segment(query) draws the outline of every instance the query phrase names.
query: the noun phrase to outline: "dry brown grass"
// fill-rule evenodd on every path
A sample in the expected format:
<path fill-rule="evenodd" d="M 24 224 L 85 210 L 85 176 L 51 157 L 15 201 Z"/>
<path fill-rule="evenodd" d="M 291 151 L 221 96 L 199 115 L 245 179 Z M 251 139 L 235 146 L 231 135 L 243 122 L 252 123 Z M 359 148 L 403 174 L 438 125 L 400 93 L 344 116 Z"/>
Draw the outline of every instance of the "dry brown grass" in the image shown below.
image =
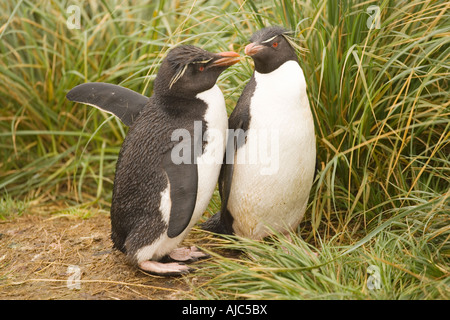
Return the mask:
<path fill-rule="evenodd" d="M 28 215 L 0 222 L 0 298 L 5 299 L 181 299 L 199 279 L 195 277 L 175 277 L 167 278 L 148 275 L 129 265 L 122 253 L 112 249 L 112 243 L 110 239 L 110 224 L 108 215 L 100 213 L 86 219 L 68 215 Z M 77 265 L 81 270 L 80 289 L 68 289 L 67 280 L 72 276 L 67 272 L 70 265 Z M 186 239 L 187 244 L 193 239 Z"/>

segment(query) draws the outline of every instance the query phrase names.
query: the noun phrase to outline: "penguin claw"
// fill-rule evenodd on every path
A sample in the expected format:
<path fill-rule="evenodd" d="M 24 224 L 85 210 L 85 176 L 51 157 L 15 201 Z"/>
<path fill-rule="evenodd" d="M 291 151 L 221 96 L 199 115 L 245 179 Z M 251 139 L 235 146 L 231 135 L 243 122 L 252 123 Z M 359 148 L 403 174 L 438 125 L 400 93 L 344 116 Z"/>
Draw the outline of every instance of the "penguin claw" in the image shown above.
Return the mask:
<path fill-rule="evenodd" d="M 194 269 L 182 263 L 165 263 L 154 261 L 147 260 L 149 261 L 144 261 L 139 264 L 139 268 L 145 272 L 153 275 L 166 276 L 178 276 L 187 274 L 194 270 Z"/>
<path fill-rule="evenodd" d="M 169 255 L 170 258 L 176 261 L 190 262 L 194 262 L 199 260 L 201 259 L 205 259 L 210 257 L 211 256 L 203 252 L 196 247 L 194 246 L 189 247 L 191 248 L 186 247 L 178 248 L 173 250 Z"/>

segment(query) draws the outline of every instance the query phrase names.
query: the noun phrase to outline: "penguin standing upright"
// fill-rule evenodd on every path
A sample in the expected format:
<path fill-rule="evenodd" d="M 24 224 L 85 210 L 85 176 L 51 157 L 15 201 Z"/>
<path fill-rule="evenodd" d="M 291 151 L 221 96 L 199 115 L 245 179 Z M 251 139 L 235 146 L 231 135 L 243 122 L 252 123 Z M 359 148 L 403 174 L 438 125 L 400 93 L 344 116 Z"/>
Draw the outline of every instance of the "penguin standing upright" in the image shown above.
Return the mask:
<path fill-rule="evenodd" d="M 316 151 L 314 125 L 306 90 L 306 82 L 295 51 L 287 37 L 287 31 L 280 27 L 269 27 L 256 32 L 250 39 L 251 43 L 245 47 L 245 53 L 253 58 L 255 70 L 229 118 L 229 134 L 226 161 L 222 168 L 219 179 L 219 189 L 222 200 L 221 210 L 202 225 L 203 229 L 218 233 L 233 234 L 254 239 L 260 239 L 271 234 L 272 230 L 284 233 L 297 227 L 304 215 L 315 171 Z"/>
<path fill-rule="evenodd" d="M 126 124 L 131 126 L 121 148 L 116 168 L 111 209 L 112 240 L 115 248 L 125 253 L 131 262 L 143 270 L 154 274 L 173 275 L 186 273 L 191 269 L 182 262 L 169 262 L 163 260 L 187 261 L 206 256 L 195 248 L 177 248 L 207 207 L 216 185 L 225 148 L 227 117 L 223 94 L 215 83 L 222 71 L 239 61 L 239 55 L 233 51 L 214 54 L 194 46 L 183 45 L 172 49 L 162 63 L 154 83 L 154 94 L 150 99 L 123 87 L 101 83 L 88 83 L 77 86 L 66 95 L 69 100 L 85 103 L 116 115 Z"/>

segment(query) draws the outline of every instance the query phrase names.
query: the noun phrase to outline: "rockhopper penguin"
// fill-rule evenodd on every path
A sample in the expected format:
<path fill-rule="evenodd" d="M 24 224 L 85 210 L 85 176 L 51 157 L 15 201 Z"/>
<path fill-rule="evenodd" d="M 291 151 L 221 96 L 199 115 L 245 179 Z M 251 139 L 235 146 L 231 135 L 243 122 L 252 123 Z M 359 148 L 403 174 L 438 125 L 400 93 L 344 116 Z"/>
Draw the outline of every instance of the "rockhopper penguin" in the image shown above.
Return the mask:
<path fill-rule="evenodd" d="M 285 29 L 278 27 L 269 27 L 256 32 L 250 39 L 251 43 L 245 47 L 245 53 L 253 58 L 255 70 L 229 118 L 229 134 L 226 158 L 219 177 L 219 189 L 222 200 L 221 210 L 202 225 L 204 229 L 218 233 L 233 234 L 254 239 L 260 239 L 271 234 L 272 230 L 284 233 L 297 227 L 304 215 L 315 171 L 316 150 L 314 124 L 306 90 L 306 82 L 295 51 Z"/>
<path fill-rule="evenodd" d="M 176 248 L 181 242 L 206 209 L 216 185 L 224 153 L 226 140 L 227 116 L 223 94 L 215 83 L 222 71 L 239 61 L 239 55 L 233 51 L 214 54 L 194 46 L 185 45 L 173 48 L 162 62 L 154 83 L 154 93 L 151 99 L 123 87 L 102 83 L 88 83 L 77 86 L 66 95 L 69 100 L 85 103 L 116 115 L 130 128 L 121 148 L 116 168 L 111 209 L 112 238 L 114 247 L 125 253 L 131 262 L 143 270 L 153 274 L 168 275 L 182 274 L 191 271 L 189 267 L 177 261 L 190 261 L 206 256 L 196 248 Z"/>

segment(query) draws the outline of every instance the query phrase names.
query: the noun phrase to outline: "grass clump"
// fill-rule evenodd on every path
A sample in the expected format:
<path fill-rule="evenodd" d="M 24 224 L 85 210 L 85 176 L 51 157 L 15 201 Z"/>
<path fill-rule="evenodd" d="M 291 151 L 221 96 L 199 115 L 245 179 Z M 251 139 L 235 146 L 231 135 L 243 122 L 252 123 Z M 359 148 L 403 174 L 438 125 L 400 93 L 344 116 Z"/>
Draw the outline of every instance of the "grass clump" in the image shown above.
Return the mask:
<path fill-rule="evenodd" d="M 0 220 L 10 219 L 16 217 L 18 217 L 24 214 L 29 207 L 30 205 L 27 201 L 17 200 L 12 199 L 9 195 L 4 196 L 6 197 L 0 198 Z"/>
<path fill-rule="evenodd" d="M 449 204 L 431 212 L 427 205 L 407 208 L 404 212 L 389 219 L 358 241 L 344 245 L 340 244 L 342 235 L 338 234 L 326 239 L 318 238 L 317 245 L 308 244 L 294 232 L 288 237 L 278 234 L 264 241 L 258 241 L 234 237 L 227 237 L 217 244 L 204 248 L 214 256 L 208 267 L 199 271 L 203 274 L 213 278 L 199 287 L 193 288 L 192 297 L 211 299 L 324 299 L 450 299 L 449 259 L 450 255 Z M 242 253 L 237 257 L 229 257 L 226 250 L 223 255 L 217 254 L 221 249 L 236 250 Z M 371 286 L 371 277 L 379 277 L 379 287 Z M 377 274 L 370 272 L 375 266 Z"/>

